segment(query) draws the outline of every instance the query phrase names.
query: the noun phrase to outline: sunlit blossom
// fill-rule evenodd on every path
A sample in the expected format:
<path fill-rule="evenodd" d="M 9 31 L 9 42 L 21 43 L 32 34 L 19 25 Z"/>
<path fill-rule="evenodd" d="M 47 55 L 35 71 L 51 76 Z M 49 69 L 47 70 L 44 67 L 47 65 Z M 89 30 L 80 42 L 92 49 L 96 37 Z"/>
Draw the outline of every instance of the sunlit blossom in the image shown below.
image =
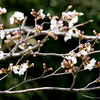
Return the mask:
<path fill-rule="evenodd" d="M 0 14 L 3 14 L 7 12 L 6 8 L 1 8 L 0 6 Z"/>
<path fill-rule="evenodd" d="M 10 20 L 10 24 L 13 24 L 15 20 L 22 21 L 24 18 L 24 14 L 21 12 L 17 12 L 19 11 L 15 12 L 14 13 L 11 17 Z"/>
<path fill-rule="evenodd" d="M 24 14 L 21 12 L 17 12 L 19 11 L 15 12 L 14 11 L 13 18 L 14 16 L 17 20 L 21 20 L 20 21 L 24 19 Z"/>

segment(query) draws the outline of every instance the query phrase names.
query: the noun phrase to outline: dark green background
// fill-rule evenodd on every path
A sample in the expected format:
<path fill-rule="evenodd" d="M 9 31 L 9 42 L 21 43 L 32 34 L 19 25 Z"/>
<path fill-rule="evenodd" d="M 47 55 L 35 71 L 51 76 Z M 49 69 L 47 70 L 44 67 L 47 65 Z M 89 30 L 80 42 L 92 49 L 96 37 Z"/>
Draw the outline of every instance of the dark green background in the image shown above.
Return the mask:
<path fill-rule="evenodd" d="M 9 28 L 17 26 L 15 24 L 10 26 L 9 22 L 9 19 L 12 14 L 16 11 L 20 11 L 24 13 L 26 17 L 27 15 L 28 17 L 28 21 L 27 19 L 26 25 L 34 25 L 34 20 L 32 16 L 30 14 L 32 8 L 34 8 L 37 12 L 39 9 L 43 9 L 45 14 L 50 13 L 52 16 L 55 15 L 61 16 L 61 13 L 66 10 L 66 9 L 69 5 L 73 5 L 73 6 L 72 10 L 76 9 L 79 12 L 83 12 L 84 14 L 85 15 L 79 18 L 79 23 L 85 22 L 86 21 L 92 19 L 95 21 L 93 22 L 78 28 L 85 32 L 85 34 L 92 35 L 93 35 L 93 30 L 97 30 L 97 32 L 100 32 L 100 0 L 0 0 L 0 5 L 1 7 L 5 7 L 7 9 L 7 13 L 5 15 L 1 16 L 0 17 L 0 23 L 4 23 L 5 28 Z M 13 100 L 59 100 L 72 100 L 70 99 L 79 100 L 90 100 L 86 98 L 81 96 L 77 93 L 68 92 L 50 91 L 39 91 L 37 92 L 32 92 L 20 94 L 0 94 L 0 100 L 6 100 L 4 99 Z M 44 57 L 38 56 L 34 58 L 33 56 L 27 56 L 20 62 L 25 62 L 28 58 L 30 61 L 35 63 L 35 67 L 28 70 L 28 78 L 32 78 L 37 77 L 41 75 L 43 70 L 42 65 L 44 62 L 46 63 L 48 67 L 53 67 L 54 70 L 60 66 L 60 62 L 64 59 L 57 57 L 53 57 L 47 56 L 49 57 Z M 49 77 L 49 78 L 31 82 L 27 83 L 26 83 L 20 87 L 16 88 L 19 89 L 25 89 L 33 87 L 50 86 L 69 87 L 71 87 L 70 86 L 72 82 L 72 76 L 70 75 L 64 75 L 66 76 Z M 58 37 L 60 38 L 56 41 L 51 38 L 50 39 L 47 43 L 46 42 L 42 48 L 41 47 L 41 52 L 48 52 L 65 53 L 69 52 L 69 51 L 77 46 L 78 41 L 77 39 L 73 39 L 68 41 L 65 43 L 63 39 L 63 37 Z M 78 74 L 76 85 L 75 83 L 75 87 L 79 87 L 77 88 L 83 87 L 89 82 L 93 81 L 97 76 L 98 78 L 98 69 L 95 69 L 95 70 L 83 72 Z M 10 87 L 19 83 L 22 81 L 23 81 L 23 76 L 20 76 L 12 74 L 5 79 L 1 81 L 0 82 L 0 90 L 2 90 L 10 88 Z M 11 62 L 16 63 L 16 61 L 21 57 L 18 57 L 14 58 L 8 59 L 5 61 L 0 61 L 0 65 L 2 69 L 2 67 L 7 67 Z M 100 95 L 100 91 L 92 91 L 90 92 L 85 92 L 85 94 L 92 96 L 98 96 Z M 100 60 L 99 55 L 100 54 L 96 54 L 91 56 L 91 57 L 95 57 L 96 60 Z M 98 44 L 94 47 L 97 49 L 99 49 L 100 45 Z M 47 17 L 44 21 L 49 21 Z M 45 29 L 47 28 L 49 27 L 45 27 Z M 38 22 L 41 23 L 42 21 Z M 97 85 L 99 84 L 94 84 Z"/>

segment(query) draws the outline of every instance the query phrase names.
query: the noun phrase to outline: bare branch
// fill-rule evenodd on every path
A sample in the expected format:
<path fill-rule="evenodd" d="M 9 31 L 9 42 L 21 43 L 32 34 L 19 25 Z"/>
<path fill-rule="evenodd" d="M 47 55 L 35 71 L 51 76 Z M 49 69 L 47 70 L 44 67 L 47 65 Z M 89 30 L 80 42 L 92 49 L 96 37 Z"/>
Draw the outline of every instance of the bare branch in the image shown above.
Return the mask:
<path fill-rule="evenodd" d="M 64 91 L 77 92 L 82 92 L 89 91 L 96 90 L 100 89 L 100 86 L 96 87 L 88 88 L 85 89 L 85 88 L 76 89 L 74 88 L 72 89 L 68 88 L 56 87 L 46 87 L 34 88 L 21 90 L 13 91 L 6 90 L 4 91 L 0 91 L 0 94 L 18 94 L 28 92 L 42 91 L 49 90 L 51 90 L 56 91 L 54 90 L 59 91 Z"/>
<path fill-rule="evenodd" d="M 86 88 L 95 83 L 98 82 L 99 78 L 100 80 L 100 77 L 91 82 L 87 84 L 84 88 Z"/>
<path fill-rule="evenodd" d="M 81 95 L 87 98 L 94 99 L 100 99 L 100 97 L 93 97 L 86 95 L 82 93 L 78 93 Z"/>

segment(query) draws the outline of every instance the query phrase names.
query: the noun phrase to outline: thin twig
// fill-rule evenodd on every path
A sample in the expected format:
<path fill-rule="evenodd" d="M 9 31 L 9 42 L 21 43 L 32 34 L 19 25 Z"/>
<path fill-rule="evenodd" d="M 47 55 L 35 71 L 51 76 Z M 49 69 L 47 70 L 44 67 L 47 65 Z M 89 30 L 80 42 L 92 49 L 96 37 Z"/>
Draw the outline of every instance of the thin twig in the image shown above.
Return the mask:
<path fill-rule="evenodd" d="M 95 97 L 89 96 L 79 92 L 79 94 L 87 98 L 94 99 L 100 99 L 100 97 Z"/>
<path fill-rule="evenodd" d="M 76 76 L 78 75 L 73 75 L 73 81 L 70 88 L 72 90 L 74 86 L 76 81 Z"/>
<path fill-rule="evenodd" d="M 0 79 L 1 80 L 2 80 L 8 76 L 10 74 L 11 74 L 12 71 L 11 71 L 5 75 L 1 78 Z"/>
<path fill-rule="evenodd" d="M 43 78 L 43 77 L 46 72 L 46 71 L 45 69 L 40 77 Z"/>
<path fill-rule="evenodd" d="M 17 66 L 19 62 L 23 59 L 24 55 L 22 56 L 21 57 L 17 62 L 16 64 Z"/>
<path fill-rule="evenodd" d="M 95 83 L 100 79 L 100 77 L 98 77 L 98 78 L 91 82 L 87 84 L 84 88 L 86 88 Z"/>
<path fill-rule="evenodd" d="M 80 24 L 73 26 L 73 28 L 75 28 L 81 26 L 82 26 L 88 23 L 93 22 L 93 20 L 89 20 L 89 21 L 84 22 Z"/>
<path fill-rule="evenodd" d="M 24 81 L 25 81 L 27 77 L 27 71 L 25 72 Z"/>

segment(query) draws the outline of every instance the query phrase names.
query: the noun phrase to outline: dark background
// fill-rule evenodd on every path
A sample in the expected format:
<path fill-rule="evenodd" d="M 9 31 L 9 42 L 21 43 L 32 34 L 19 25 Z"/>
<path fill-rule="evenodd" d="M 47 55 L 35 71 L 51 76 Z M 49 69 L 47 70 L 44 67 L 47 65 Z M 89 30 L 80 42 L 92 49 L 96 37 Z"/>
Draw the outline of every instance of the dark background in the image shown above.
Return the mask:
<path fill-rule="evenodd" d="M 93 32 L 91 31 L 96 30 L 99 34 L 100 30 L 100 0 L 0 0 L 0 5 L 1 7 L 5 7 L 7 9 L 7 13 L 1 16 L 0 17 L 0 23 L 4 23 L 5 28 L 9 28 L 17 26 L 15 25 L 17 24 L 11 25 L 10 26 L 9 20 L 10 16 L 16 11 L 20 11 L 24 13 L 26 17 L 27 15 L 28 17 L 27 23 L 25 24 L 29 26 L 34 25 L 34 20 L 30 13 L 33 8 L 37 11 L 40 9 L 43 9 L 45 14 L 50 13 L 53 17 L 53 15 L 57 15 L 60 17 L 62 12 L 66 10 L 66 9 L 69 5 L 73 5 L 72 12 L 75 8 L 76 11 L 85 13 L 84 14 L 84 16 L 80 17 L 78 23 L 81 23 L 92 19 L 95 21 L 92 23 L 90 23 L 81 27 L 78 28 L 85 32 L 85 34 L 92 35 L 93 35 Z M 69 92 L 49 91 L 40 91 L 36 92 L 32 92 L 20 94 L 0 94 L 0 100 L 6 100 L 4 99 L 13 100 L 60 100 L 72 100 L 70 99 L 79 100 L 90 100 L 84 97 L 83 97 L 77 93 Z M 42 65 L 45 62 L 47 65 L 47 67 L 53 67 L 54 70 L 58 68 L 59 67 L 61 62 L 64 59 L 57 57 L 50 57 L 52 56 L 44 57 L 38 56 L 34 58 L 33 56 L 27 56 L 20 62 L 23 62 L 29 59 L 31 64 L 33 62 L 35 63 L 35 67 L 33 68 L 28 69 L 28 78 L 33 78 L 37 77 L 41 75 L 43 70 Z M 46 86 L 66 87 L 70 87 L 70 86 L 72 82 L 72 76 L 70 75 L 65 75 L 63 76 L 49 77 L 49 78 L 31 82 L 23 84 L 22 86 L 15 89 L 16 90 L 18 90 L 30 88 Z M 41 49 L 41 52 L 49 52 L 62 53 L 66 53 L 68 52 L 77 46 L 78 40 L 76 39 L 72 39 L 66 42 L 64 42 L 63 37 L 59 37 L 59 38 L 56 42 L 54 39 L 50 38 L 50 40 L 46 43 L 44 45 Z M 92 81 L 98 77 L 98 69 L 93 69 L 95 70 L 79 73 L 76 82 L 75 87 L 78 88 L 84 87 L 87 83 Z M 0 90 L 4 90 L 9 88 L 23 81 L 24 76 L 22 76 L 14 75 L 13 73 L 10 75 L 5 79 L 1 81 L 0 82 Z M 2 67 L 7 67 L 11 62 L 15 64 L 20 57 L 17 57 L 15 58 L 8 59 L 4 61 L 0 61 L 0 65 L 2 69 Z M 85 92 L 83 93 L 92 96 L 99 96 L 100 91 L 92 91 L 90 92 Z M 96 60 L 100 60 L 99 55 L 100 54 L 96 54 L 91 56 L 91 57 L 95 57 Z M 98 44 L 94 47 L 99 50 L 100 46 L 99 44 Z M 44 21 L 48 21 L 49 21 L 47 17 Z M 40 21 L 40 23 L 43 22 L 43 21 Z M 99 84 L 94 84 L 97 85 Z"/>

